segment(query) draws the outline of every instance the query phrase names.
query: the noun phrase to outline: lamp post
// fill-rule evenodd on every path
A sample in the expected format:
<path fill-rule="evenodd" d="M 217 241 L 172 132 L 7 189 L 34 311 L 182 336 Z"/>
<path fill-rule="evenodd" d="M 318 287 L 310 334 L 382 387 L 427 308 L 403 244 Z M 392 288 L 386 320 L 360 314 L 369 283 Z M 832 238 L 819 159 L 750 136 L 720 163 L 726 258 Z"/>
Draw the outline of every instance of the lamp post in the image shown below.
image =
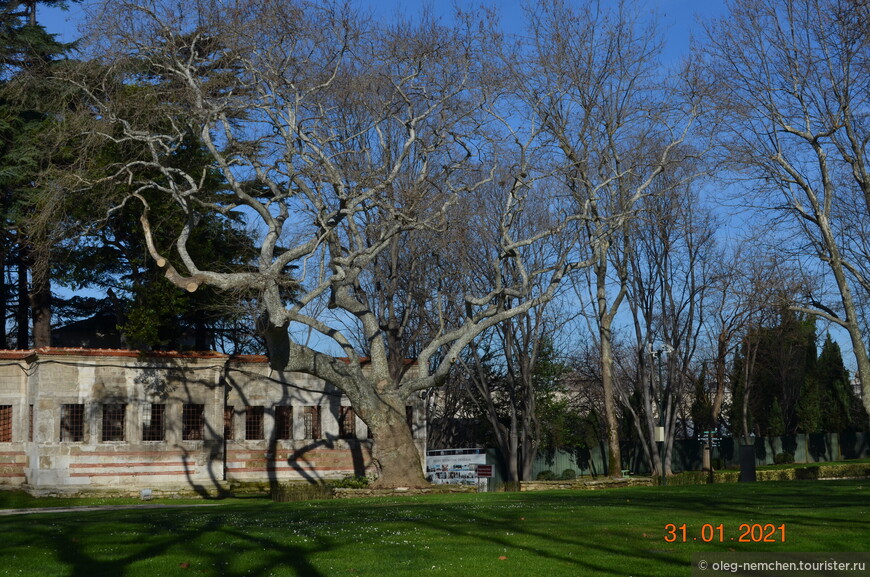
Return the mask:
<path fill-rule="evenodd" d="M 659 392 L 658 398 L 659 404 L 659 423 L 655 431 L 655 441 L 661 445 L 659 450 L 662 482 L 662 486 L 666 486 L 665 459 L 665 436 L 664 432 L 665 428 L 664 416 L 665 408 L 665 396 L 662 366 L 662 355 L 671 353 L 673 349 L 669 345 L 665 344 L 659 349 L 654 349 L 651 341 L 648 345 L 648 351 L 653 362 L 658 361 Z M 650 367 L 650 373 L 651 393 L 655 398 L 655 391 L 653 367 Z"/>
<path fill-rule="evenodd" d="M 665 474 L 665 395 L 664 378 L 662 372 L 662 355 L 669 354 L 673 349 L 668 345 L 663 345 L 658 349 L 654 349 L 652 343 L 648 343 L 650 359 L 654 364 L 658 360 L 659 380 L 659 394 L 656 396 L 655 385 L 654 367 L 650 367 L 649 377 L 651 398 L 658 396 L 659 408 L 659 423 L 655 430 L 655 440 L 656 444 L 660 443 L 659 456 L 659 460 L 662 470 L 662 486 L 667 485 L 667 477 Z"/>
<path fill-rule="evenodd" d="M 660 400 L 659 425 L 661 443 L 660 456 L 661 464 L 662 486 L 666 486 L 665 451 L 665 423 L 664 419 L 665 405 L 665 390 L 662 371 L 662 354 L 666 351 L 659 348 L 657 357 L 658 363 Z"/>

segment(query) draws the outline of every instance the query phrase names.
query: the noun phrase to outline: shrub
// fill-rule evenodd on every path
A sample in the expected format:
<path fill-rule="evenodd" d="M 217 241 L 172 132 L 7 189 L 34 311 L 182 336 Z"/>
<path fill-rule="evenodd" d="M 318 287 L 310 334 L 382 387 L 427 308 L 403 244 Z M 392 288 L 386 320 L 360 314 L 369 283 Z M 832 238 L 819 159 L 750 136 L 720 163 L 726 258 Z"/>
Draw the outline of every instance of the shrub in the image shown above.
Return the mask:
<path fill-rule="evenodd" d="M 793 464 L 795 461 L 793 453 L 784 452 L 776 454 L 774 460 L 775 464 Z"/>
<path fill-rule="evenodd" d="M 799 469 L 790 468 L 786 469 L 764 470 L 756 470 L 756 477 L 757 481 L 792 481 L 798 478 L 796 473 Z"/>
<path fill-rule="evenodd" d="M 866 478 L 870 477 L 870 464 L 866 463 L 848 463 L 850 464 L 827 465 L 821 465 L 819 468 L 819 478 Z"/>
<path fill-rule="evenodd" d="M 370 482 L 369 478 L 365 476 L 347 476 L 342 479 L 337 481 L 332 481 L 328 484 L 334 488 L 359 489 L 367 488 L 369 486 Z"/>
<path fill-rule="evenodd" d="M 574 470 L 569 468 L 564 470 L 563 471 L 560 477 L 560 480 L 572 480 L 576 479 L 577 475 L 575 471 Z"/>
<path fill-rule="evenodd" d="M 549 470 L 545 470 L 538 473 L 536 480 L 541 481 L 549 481 L 555 479 L 555 474 Z"/>
<path fill-rule="evenodd" d="M 693 485 L 706 484 L 709 479 L 709 474 L 705 472 L 695 471 L 686 471 L 674 475 L 667 478 L 667 484 L 672 486 Z M 661 477 L 659 476 L 654 477 L 654 482 L 660 485 L 661 483 Z"/>

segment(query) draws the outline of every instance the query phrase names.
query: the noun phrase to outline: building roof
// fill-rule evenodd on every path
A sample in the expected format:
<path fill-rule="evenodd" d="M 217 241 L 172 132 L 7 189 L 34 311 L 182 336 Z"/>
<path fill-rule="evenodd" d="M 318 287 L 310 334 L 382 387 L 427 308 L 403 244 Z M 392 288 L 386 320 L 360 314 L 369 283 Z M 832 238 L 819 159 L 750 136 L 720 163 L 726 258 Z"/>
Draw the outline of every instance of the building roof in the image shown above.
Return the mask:
<path fill-rule="evenodd" d="M 225 359 L 239 363 L 265 364 L 269 362 L 267 355 L 250 354 L 232 355 L 211 351 L 142 351 L 123 349 L 86 348 L 82 347 L 42 347 L 37 349 L 19 350 L 0 350 L 0 360 L 24 360 L 38 355 L 57 356 L 114 357 L 172 359 Z M 416 359 L 405 359 L 404 363 L 406 366 L 416 364 Z M 366 357 L 359 357 L 361 364 L 366 365 L 370 363 L 370 359 Z M 350 360 L 346 357 L 340 357 L 337 359 L 350 364 Z"/>
<path fill-rule="evenodd" d="M 35 354 L 35 352 L 31 350 L 0 350 L 0 360 L 23 360 L 27 359 Z"/>

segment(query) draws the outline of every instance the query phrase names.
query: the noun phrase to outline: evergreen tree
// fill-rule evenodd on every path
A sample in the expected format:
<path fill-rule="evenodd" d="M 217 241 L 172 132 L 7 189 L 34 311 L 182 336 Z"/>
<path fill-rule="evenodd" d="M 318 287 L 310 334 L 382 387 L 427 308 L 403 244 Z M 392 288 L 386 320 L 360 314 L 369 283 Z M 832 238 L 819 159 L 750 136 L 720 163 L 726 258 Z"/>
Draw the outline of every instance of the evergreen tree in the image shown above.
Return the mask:
<path fill-rule="evenodd" d="M 812 433 L 822 431 L 821 397 L 819 389 L 818 381 L 815 375 L 811 373 L 805 380 L 804 385 L 801 390 L 801 394 L 796 411 L 798 422 L 798 432 L 805 433 Z"/>
<path fill-rule="evenodd" d="M 29 225 L 29 220 L 40 207 L 40 197 L 46 184 L 39 177 L 58 153 L 51 136 L 54 127 L 57 123 L 57 110 L 53 105 L 58 86 L 51 76 L 51 72 L 73 46 L 60 42 L 36 22 L 37 4 L 64 7 L 69 3 L 63 0 L 5 2 L 0 7 L 0 150 L 0 243 L 0 348 L 10 347 L 25 348 L 31 345 L 30 319 L 33 319 L 33 342 L 37 346 L 50 344 L 51 297 L 48 266 L 50 249 L 44 235 Z M 16 327 L 14 340 L 8 332 L 9 320 Z"/>
<path fill-rule="evenodd" d="M 816 368 L 815 374 L 819 389 L 819 406 L 821 423 L 824 431 L 829 432 L 841 432 L 848 429 L 851 424 L 851 410 L 853 402 L 853 395 L 850 384 L 850 375 L 843 362 L 839 345 L 831 339 L 830 333 L 828 334 L 822 348 Z"/>
<path fill-rule="evenodd" d="M 772 436 L 780 436 L 784 435 L 786 431 L 786 427 L 781 404 L 778 398 L 774 396 L 772 403 L 769 416 L 768 425 L 768 434 Z"/>
<path fill-rule="evenodd" d="M 60 283 L 75 290 L 92 289 L 105 292 L 109 297 L 95 311 L 114 314 L 125 345 L 133 349 L 227 349 L 214 341 L 221 331 L 233 332 L 228 352 L 253 352 L 236 329 L 231 328 L 234 320 L 246 313 L 242 303 L 253 301 L 256 295 L 220 292 L 208 287 L 189 294 L 163 279 L 163 271 L 148 257 L 139 219 L 143 208 L 138 205 L 121 205 L 119 199 L 132 192 L 116 185 L 109 189 L 97 187 L 75 194 L 60 194 L 58 202 L 68 204 L 64 212 L 73 222 L 69 226 L 77 231 L 62 244 L 63 258 L 55 273 Z M 255 257 L 250 236 L 244 229 L 240 217 L 231 214 L 221 219 L 212 214 L 196 215 L 190 220 L 190 243 L 192 252 L 199 258 L 215 260 L 219 256 L 238 270 L 244 270 Z M 162 246 L 171 246 L 170 231 L 184 225 L 188 216 L 176 205 L 149 191 L 140 191 L 140 195 L 159 218 L 152 219 L 151 228 L 155 243 Z M 204 175 L 203 183 L 214 189 L 213 202 L 220 203 L 222 182 L 210 168 L 196 139 L 192 137 L 189 144 L 175 151 L 176 166 Z M 90 170 L 105 170 L 121 152 L 114 146 L 106 145 L 88 160 Z M 248 322 L 248 339 L 254 334 L 252 323 Z M 79 303 L 74 299 L 69 305 L 73 308 Z M 91 201 L 82 204 L 82 195 Z M 175 261 L 174 266 L 181 267 L 183 263 Z"/>
<path fill-rule="evenodd" d="M 751 331 L 741 353 L 736 356 L 733 374 L 733 396 L 730 418 L 732 433 L 741 434 L 741 420 L 746 388 L 744 365 L 748 347 L 758 347 L 750 377 L 748 417 L 751 423 L 750 427 L 757 435 L 766 436 L 788 435 L 796 433 L 798 426 L 798 416 L 800 409 L 799 400 L 806 386 L 807 377 L 814 374 L 816 362 L 816 337 L 814 321 L 810 318 L 801 318 L 786 308 L 779 313 L 779 323 L 773 326 L 757 327 Z"/>
<path fill-rule="evenodd" d="M 252 312 L 257 293 L 222 292 L 207 286 L 190 294 L 164 279 L 164 270 L 149 257 L 140 219 L 144 205 L 130 199 L 134 194 L 149 206 L 152 239 L 177 270 L 185 268 L 172 247 L 176 231 L 188 226 L 191 255 L 204 261 L 223 261 L 230 271 L 248 271 L 256 254 L 240 213 L 232 210 L 211 211 L 200 206 L 183 207 L 156 191 L 172 185 L 170 176 L 159 170 L 143 173 L 151 179 L 152 187 L 133 189 L 123 183 L 82 187 L 78 183 L 115 171 L 120 159 L 136 158 L 147 166 L 151 152 L 147 146 L 134 146 L 116 129 L 91 115 L 79 94 L 70 97 L 60 139 L 77 151 L 74 171 L 65 166 L 56 167 L 50 177 L 58 184 L 49 196 L 56 218 L 53 226 L 64 231 L 55 247 L 57 254 L 52 270 L 58 283 L 77 292 L 86 289 L 104 292 L 108 297 L 102 300 L 74 298 L 61 302 L 68 320 L 94 315 L 113 316 L 124 346 L 134 349 L 216 349 L 231 352 L 263 352 L 254 327 Z M 184 125 L 184 113 L 165 80 L 139 61 L 127 64 L 138 72 L 138 81 L 106 83 L 104 88 L 133 113 L 147 117 L 157 107 L 179 108 L 177 122 Z M 211 193 L 202 199 L 213 207 L 224 204 L 224 182 L 210 162 L 199 138 L 191 132 L 168 153 L 169 169 L 199 175 L 201 189 Z M 95 62 L 75 62 L 68 66 L 65 74 L 78 80 L 106 72 Z M 116 138 L 96 143 L 80 137 L 90 130 L 105 131 Z M 292 297 L 292 282 L 288 281 L 284 296 Z"/>

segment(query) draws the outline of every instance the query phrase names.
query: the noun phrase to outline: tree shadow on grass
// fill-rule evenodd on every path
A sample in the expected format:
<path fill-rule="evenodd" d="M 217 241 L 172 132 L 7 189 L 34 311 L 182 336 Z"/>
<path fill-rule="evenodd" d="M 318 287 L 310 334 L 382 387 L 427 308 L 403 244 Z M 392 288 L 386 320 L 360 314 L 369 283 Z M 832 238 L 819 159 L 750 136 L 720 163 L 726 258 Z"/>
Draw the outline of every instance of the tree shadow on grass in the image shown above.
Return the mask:
<path fill-rule="evenodd" d="M 172 513 L 160 511 L 111 511 L 101 512 L 25 515 L 15 521 L 22 521 L 12 534 L 0 529 L 6 545 L 4 569 L 19 574 L 60 575 L 75 577 L 119 577 L 145 575 L 170 575 L 182 570 L 190 570 L 191 575 L 219 575 L 228 577 L 267 574 L 276 569 L 291 569 L 295 575 L 317 577 L 323 575 L 308 560 L 312 552 L 328 552 L 330 544 L 322 543 L 313 547 L 292 545 L 279 539 L 254 536 L 233 524 L 233 515 L 211 510 L 207 513 L 191 509 L 174 509 Z"/>
<path fill-rule="evenodd" d="M 770 522 L 787 523 L 790 531 L 803 531 L 804 538 L 788 542 L 791 547 L 817 546 L 807 535 L 822 537 L 818 545 L 834 551 L 842 534 L 861 535 L 869 526 L 856 513 L 855 502 L 867 502 L 862 485 L 794 482 L 761 487 L 646 488 L 602 491 L 443 496 L 277 504 L 267 502 L 184 509 L 90 512 L 78 514 L 35 514 L 5 519 L 0 531 L 4 544 L 4 569 L 14 574 L 20 568 L 27 574 L 66 575 L 71 577 L 166 575 L 189 569 L 191 575 L 265 575 L 275 572 L 313 577 L 349 574 L 412 575 L 438 564 L 461 573 L 520 575 L 668 575 L 686 573 L 693 545 L 664 543 L 664 523 L 686 523 L 697 531 L 702 523 Z"/>

